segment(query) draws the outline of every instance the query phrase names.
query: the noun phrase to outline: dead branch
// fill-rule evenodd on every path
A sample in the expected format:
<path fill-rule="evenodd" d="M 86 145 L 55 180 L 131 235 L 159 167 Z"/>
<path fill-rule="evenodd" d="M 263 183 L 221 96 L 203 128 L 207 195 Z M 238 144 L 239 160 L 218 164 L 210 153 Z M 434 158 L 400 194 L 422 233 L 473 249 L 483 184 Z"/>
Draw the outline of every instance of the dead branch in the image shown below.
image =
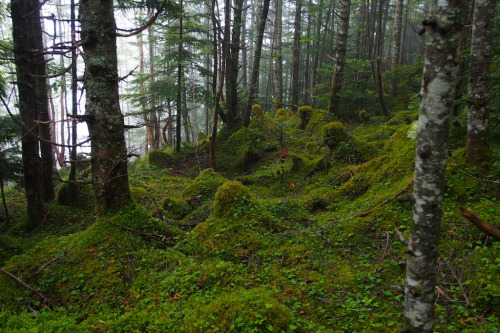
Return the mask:
<path fill-rule="evenodd" d="M 153 233 L 148 232 L 144 232 L 116 224 L 112 222 L 108 221 L 105 222 L 109 224 L 124 230 L 145 238 L 149 238 L 157 241 L 165 245 L 169 245 L 169 241 L 173 239 L 173 237 L 165 237 L 161 235 Z"/>
<path fill-rule="evenodd" d="M 64 256 L 72 249 L 77 245 L 73 245 L 73 246 L 65 250 L 59 254 L 54 258 L 41 266 L 40 267 L 35 274 L 37 275 L 41 273 L 44 269 L 62 258 Z"/>
<path fill-rule="evenodd" d="M 496 227 L 489 224 L 480 219 L 477 215 L 463 207 L 459 207 L 460 210 L 463 217 L 467 219 L 486 234 L 493 237 L 498 240 L 500 240 L 500 229 L 496 228 Z"/>
<path fill-rule="evenodd" d="M 373 274 L 377 273 L 385 257 L 389 246 L 390 236 L 389 232 L 386 231 L 386 242 L 384 250 L 381 258 Z"/>
<path fill-rule="evenodd" d="M 415 179 L 413 179 L 408 182 L 404 188 L 395 194 L 368 210 L 363 212 L 358 213 L 351 216 L 351 218 L 358 217 L 363 217 L 369 214 L 374 210 L 379 207 L 384 205 L 400 195 L 404 192 L 413 184 L 414 180 Z"/>
<path fill-rule="evenodd" d="M 500 184 L 500 181 L 497 181 L 488 179 L 480 178 L 471 174 L 467 173 L 469 172 L 464 171 L 465 174 L 469 177 L 475 180 L 476 180 L 488 183 Z"/>
<path fill-rule="evenodd" d="M 0 272 L 6 275 L 13 280 L 36 295 L 41 299 L 43 303 L 47 305 L 51 308 L 54 308 L 58 306 L 57 302 L 49 298 L 42 293 L 26 283 L 19 278 L 13 274 L 1 268 L 0 267 Z"/>
<path fill-rule="evenodd" d="M 10 109 L 7 103 L 1 95 L 0 94 L 0 99 L 2 102 L 6 110 L 10 116 L 18 126 L 19 126 L 27 133 L 24 135 L 28 134 L 33 137 L 42 142 L 48 143 L 55 146 L 73 148 L 71 147 L 76 147 L 81 146 L 88 142 L 90 142 L 90 138 L 86 140 L 75 145 L 69 145 L 61 144 L 42 138 L 33 132 L 32 129 L 27 128 L 24 123 L 23 123 L 17 119 Z"/>
<path fill-rule="evenodd" d="M 396 227 L 395 226 L 395 231 L 398 238 L 404 245 L 409 245 L 409 243 L 408 239 L 406 239 L 399 229 Z"/>
<path fill-rule="evenodd" d="M 128 37 L 136 35 L 140 33 L 148 28 L 152 25 L 153 25 L 156 20 L 160 14 L 163 10 L 168 1 L 169 0 L 166 0 L 162 3 L 161 3 L 157 11 L 154 16 L 151 17 L 142 27 L 134 29 L 123 29 L 117 28 L 117 30 L 126 32 L 130 32 L 127 34 L 116 33 L 116 36 L 121 37 Z"/>

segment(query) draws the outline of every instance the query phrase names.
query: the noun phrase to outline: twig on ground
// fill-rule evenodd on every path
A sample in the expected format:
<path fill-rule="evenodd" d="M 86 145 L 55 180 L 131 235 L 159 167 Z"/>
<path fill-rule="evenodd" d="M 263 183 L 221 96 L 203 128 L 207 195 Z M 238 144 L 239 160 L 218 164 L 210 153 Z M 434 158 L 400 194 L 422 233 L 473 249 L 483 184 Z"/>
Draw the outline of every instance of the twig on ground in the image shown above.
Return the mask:
<path fill-rule="evenodd" d="M 73 245 L 73 246 L 65 250 L 59 254 L 54 258 L 41 266 L 40 267 L 35 274 L 37 275 L 41 273 L 44 269 L 60 259 L 64 256 L 72 249 L 77 245 Z"/>
<path fill-rule="evenodd" d="M 16 282 L 17 283 L 24 287 L 36 295 L 41 299 L 43 303 L 47 305 L 51 308 L 55 308 L 58 306 L 57 302 L 53 300 L 46 296 L 42 293 L 26 283 L 19 278 L 13 274 L 1 268 L 0 267 L 0 272 L 6 275 Z"/>
<path fill-rule="evenodd" d="M 413 184 L 414 180 L 413 178 L 411 181 L 407 183 L 405 187 L 403 189 L 392 196 L 386 199 L 380 203 L 368 210 L 363 212 L 357 213 L 351 216 L 351 218 L 358 217 L 363 217 L 369 214 L 374 210 L 379 207 L 384 205 L 390 201 L 397 197 L 405 191 Z"/>

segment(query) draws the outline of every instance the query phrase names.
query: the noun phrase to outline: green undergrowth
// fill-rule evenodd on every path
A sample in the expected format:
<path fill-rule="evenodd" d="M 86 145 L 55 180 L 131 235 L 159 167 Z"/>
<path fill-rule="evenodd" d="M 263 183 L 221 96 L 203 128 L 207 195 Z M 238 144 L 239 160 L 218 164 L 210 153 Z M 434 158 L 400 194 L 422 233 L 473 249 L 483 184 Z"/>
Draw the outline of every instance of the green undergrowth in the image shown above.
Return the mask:
<path fill-rule="evenodd" d="M 403 328 L 405 264 L 407 247 L 399 240 L 398 233 L 409 239 L 412 222 L 411 202 L 417 112 L 411 104 L 409 109 L 397 112 L 389 119 L 372 118 L 357 126 L 342 123 L 321 111 L 309 107 L 296 114 L 284 109 L 258 116 L 248 128 L 232 131 L 223 129 L 218 136 L 218 172 L 208 168 L 198 173 L 198 163 L 185 168 L 190 171 L 180 176 L 171 167 L 153 162 L 154 154 L 131 165 L 129 175 L 135 204 L 119 213 L 96 220 L 91 211 L 54 204 L 44 226 L 30 234 L 19 226 L 0 236 L 1 249 L 5 248 L 3 268 L 57 303 L 55 309 L 50 310 L 41 298 L 4 275 L 0 275 L 0 331 L 13 332 L 309 332 L 397 332 Z M 498 227 L 500 163 L 500 153 L 494 146 L 492 163 L 475 169 L 466 164 L 464 147 L 457 147 L 450 153 L 443 210 L 441 254 L 438 265 L 436 312 L 436 332 L 498 332 L 500 311 L 500 245 L 460 216 L 460 206 L 475 212 L 481 219 Z M 185 146 L 182 161 L 194 160 Z"/>

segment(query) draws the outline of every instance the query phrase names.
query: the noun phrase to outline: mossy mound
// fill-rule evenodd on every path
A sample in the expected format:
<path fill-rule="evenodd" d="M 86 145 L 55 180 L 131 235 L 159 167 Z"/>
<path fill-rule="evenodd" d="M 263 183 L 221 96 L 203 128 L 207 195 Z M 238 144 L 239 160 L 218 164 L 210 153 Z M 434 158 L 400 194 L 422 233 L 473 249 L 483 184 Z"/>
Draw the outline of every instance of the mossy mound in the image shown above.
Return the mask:
<path fill-rule="evenodd" d="M 219 174 L 212 169 L 208 168 L 203 170 L 195 179 L 195 180 L 182 191 L 181 196 L 183 198 L 190 198 L 194 197 L 201 196 L 200 201 L 204 201 L 212 199 L 216 192 L 219 187 L 227 181 L 224 177 Z"/>
<path fill-rule="evenodd" d="M 202 252 L 208 251 L 210 253 L 215 252 L 225 254 L 223 257 L 231 258 L 249 254 L 260 248 L 265 247 L 266 239 L 263 235 L 265 231 L 278 226 L 273 223 L 271 215 L 255 202 L 251 196 L 249 190 L 238 181 L 230 181 L 221 186 L 215 195 L 214 208 L 211 217 L 206 221 L 200 224 L 190 233 L 188 243 L 195 248 L 200 248 Z"/>
<path fill-rule="evenodd" d="M 300 123 L 298 126 L 299 129 L 305 130 L 311 119 L 314 110 L 311 106 L 305 105 L 307 106 L 302 106 L 298 108 L 297 113 L 298 118 L 300 119 Z"/>
<path fill-rule="evenodd" d="M 342 143 L 350 141 L 350 136 L 348 135 L 346 130 L 343 124 L 339 122 L 331 122 L 323 127 L 323 142 L 332 150 L 336 149 Z"/>
<path fill-rule="evenodd" d="M 63 183 L 60 187 L 57 193 L 56 198 L 56 202 L 62 205 L 76 207 L 84 209 L 88 209 L 93 207 L 95 203 L 93 190 L 91 184 L 75 184 L 74 189 L 75 192 L 71 195 L 70 190 L 71 186 L 67 183 Z"/>
<path fill-rule="evenodd" d="M 220 295 L 208 304 L 200 304 L 187 319 L 188 327 L 188 331 L 208 331 L 247 332 L 283 332 L 288 331 L 293 322 L 290 310 L 276 300 L 266 291 L 259 289 L 248 290 L 242 289 L 226 294 Z"/>

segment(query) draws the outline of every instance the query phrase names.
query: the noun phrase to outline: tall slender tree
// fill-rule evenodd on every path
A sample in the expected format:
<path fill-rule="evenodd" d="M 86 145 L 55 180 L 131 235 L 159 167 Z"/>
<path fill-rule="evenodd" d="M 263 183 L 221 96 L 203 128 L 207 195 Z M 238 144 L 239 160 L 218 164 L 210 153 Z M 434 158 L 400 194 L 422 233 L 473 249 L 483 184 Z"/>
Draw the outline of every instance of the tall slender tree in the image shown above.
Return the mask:
<path fill-rule="evenodd" d="M 393 71 L 397 69 L 400 63 L 401 47 L 401 42 L 402 22 L 403 12 L 404 0 L 396 0 L 395 20 L 393 30 L 393 51 L 391 69 Z M 391 81 L 391 93 L 396 96 L 397 90 L 397 82 L 394 76 Z"/>
<path fill-rule="evenodd" d="M 434 324 L 434 308 L 438 253 L 440 238 L 440 226 L 442 214 L 442 205 L 448 149 L 450 118 L 454 96 L 457 71 L 457 49 L 459 37 L 464 21 L 463 15 L 467 1 L 461 0 L 433 0 L 429 18 L 424 21 L 428 36 L 421 100 L 415 168 L 413 216 L 414 224 L 412 229 L 408 252 L 406 276 L 405 299 L 405 314 L 409 332 L 432 332 Z"/>
<path fill-rule="evenodd" d="M 252 71 L 251 75 L 250 88 L 245 113 L 244 126 L 248 126 L 250 122 L 251 114 L 252 107 L 255 101 L 257 88 L 259 83 L 259 73 L 264 33 L 265 28 L 270 4 L 270 0 L 264 0 L 260 11 L 260 15 L 258 19 L 257 30 L 257 39 L 255 47 L 254 55 L 254 59 Z"/>
<path fill-rule="evenodd" d="M 275 90 L 274 95 L 277 110 L 283 106 L 283 71 L 282 36 L 282 11 L 283 5 L 281 0 L 275 0 L 275 10 L 273 50 L 274 50 L 275 64 L 274 76 L 275 80 L 274 86 Z"/>
<path fill-rule="evenodd" d="M 302 0 L 296 0 L 296 5 L 294 23 L 294 33 L 292 55 L 293 53 L 292 70 L 291 99 L 291 104 L 296 111 L 299 105 L 300 83 L 300 70 L 301 60 L 300 56 L 301 52 L 301 34 L 302 12 Z"/>
<path fill-rule="evenodd" d="M 79 13 L 81 25 L 81 43 L 84 53 L 85 71 L 84 75 L 86 94 L 86 113 L 84 117 L 87 123 L 91 140 L 91 154 L 92 178 L 96 202 L 96 210 L 99 215 L 103 215 L 110 211 L 116 210 L 124 207 L 131 203 L 131 196 L 129 186 L 127 168 L 128 157 L 124 135 L 124 120 L 119 103 L 118 84 L 119 80 L 117 66 L 116 37 L 116 30 L 113 4 L 113 0 L 80 0 Z"/>
<path fill-rule="evenodd" d="M 489 92 L 490 70 L 493 48 L 493 28 L 495 9 L 495 1 L 485 0 L 475 0 L 472 33 L 469 73 L 468 98 L 467 141 L 467 156 L 468 160 L 471 164 L 478 165 L 488 160 L 489 152 Z"/>
<path fill-rule="evenodd" d="M 349 26 L 349 18 L 350 14 L 351 0 L 340 0 L 339 4 L 340 4 L 339 16 L 340 22 L 337 37 L 337 46 L 336 51 L 334 71 L 331 83 L 328 106 L 327 109 L 329 113 L 337 114 L 340 100 L 339 92 L 341 91 L 344 71 L 347 48 L 347 41 Z"/>

